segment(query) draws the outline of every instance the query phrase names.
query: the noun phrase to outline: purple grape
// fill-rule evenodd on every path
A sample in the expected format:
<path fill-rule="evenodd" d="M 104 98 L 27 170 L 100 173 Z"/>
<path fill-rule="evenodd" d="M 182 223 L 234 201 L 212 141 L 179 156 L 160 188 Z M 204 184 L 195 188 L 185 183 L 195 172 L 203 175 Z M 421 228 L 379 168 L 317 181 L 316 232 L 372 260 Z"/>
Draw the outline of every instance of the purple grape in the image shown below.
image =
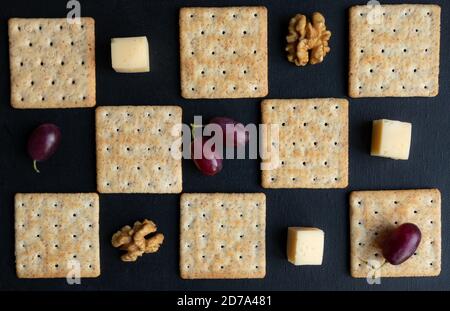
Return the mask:
<path fill-rule="evenodd" d="M 410 223 L 404 223 L 390 233 L 383 243 L 382 247 L 382 251 L 383 255 L 387 261 L 393 265 L 398 265 L 404 262 L 414 254 L 421 241 L 421 232 L 419 228 L 414 224 Z"/>
<path fill-rule="evenodd" d="M 214 145 L 211 149 L 213 150 L 208 150 L 209 148 L 205 150 L 204 146 L 207 141 L 202 137 L 198 137 L 191 143 L 192 158 L 197 168 L 205 175 L 209 176 L 213 176 L 217 174 L 222 170 L 223 166 L 223 160 L 220 154 L 215 151 Z M 201 155 L 198 159 L 195 158 L 196 154 Z M 197 150 L 197 152 L 194 151 Z"/>
<path fill-rule="evenodd" d="M 245 146 L 249 139 L 249 133 L 245 130 L 245 126 L 241 123 L 239 123 L 234 120 L 230 118 L 224 117 L 216 117 L 210 120 L 210 124 L 215 124 L 219 125 L 222 129 L 223 133 L 224 145 L 237 146 Z M 227 145 L 227 141 L 233 142 Z"/>
<path fill-rule="evenodd" d="M 34 130 L 31 134 L 28 141 L 27 148 L 29 156 L 33 159 L 33 164 L 35 171 L 39 173 L 37 166 L 37 162 L 45 161 L 51 157 L 57 150 L 60 144 L 61 138 L 61 134 L 60 130 L 56 125 L 47 123 L 41 125 Z"/>

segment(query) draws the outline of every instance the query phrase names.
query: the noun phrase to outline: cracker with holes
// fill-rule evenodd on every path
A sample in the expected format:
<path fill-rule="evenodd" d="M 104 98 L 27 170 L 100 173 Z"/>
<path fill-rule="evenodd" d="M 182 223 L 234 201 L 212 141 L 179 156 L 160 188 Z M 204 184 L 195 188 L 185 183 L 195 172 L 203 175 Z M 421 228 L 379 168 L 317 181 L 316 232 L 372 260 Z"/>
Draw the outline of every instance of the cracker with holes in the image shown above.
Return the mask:
<path fill-rule="evenodd" d="M 351 264 L 351 275 L 356 278 L 366 278 L 376 272 L 381 277 L 409 277 L 436 276 L 440 274 L 441 268 L 441 196 L 438 189 L 421 189 L 419 190 L 363 191 L 352 192 L 350 196 L 350 222 Z M 404 223 L 412 223 L 419 227 L 423 237 L 414 255 L 400 265 L 383 264 L 384 260 L 380 246 L 387 233 Z"/>
<path fill-rule="evenodd" d="M 181 8 L 179 18 L 180 40 L 181 84 L 183 98 L 242 98 L 263 97 L 268 94 L 268 61 L 267 38 L 267 9 L 263 7 L 212 7 L 204 8 L 197 7 L 193 8 Z"/>
<path fill-rule="evenodd" d="M 350 9 L 350 52 L 349 93 L 350 97 L 430 97 L 437 96 L 439 89 L 440 22 L 441 8 L 437 5 L 425 5 L 404 4 L 400 5 L 382 5 L 377 7 L 367 6 L 355 6 Z"/>
<path fill-rule="evenodd" d="M 265 241 L 266 205 L 265 195 L 261 193 L 248 193 L 244 194 L 232 193 L 227 194 L 223 193 L 204 194 L 198 193 L 196 194 L 182 194 L 180 202 L 181 217 L 180 224 L 180 271 L 182 279 L 231 279 L 254 278 L 264 278 L 266 269 Z"/>
<path fill-rule="evenodd" d="M 62 108 L 79 108 L 95 106 L 96 102 L 95 53 L 95 21 L 91 18 L 81 18 L 81 22 L 72 24 L 68 23 L 66 18 L 47 19 L 19 18 L 11 18 L 9 22 L 9 46 L 11 81 L 11 105 L 15 108 L 23 109 Z"/>
<path fill-rule="evenodd" d="M 119 106 L 115 107 L 99 107 L 96 111 L 96 138 L 97 160 L 97 188 L 100 193 L 180 193 L 182 189 L 182 167 L 180 154 L 182 111 L 179 106 Z"/>
<path fill-rule="evenodd" d="M 263 100 L 262 105 L 262 122 L 269 131 L 263 131 L 262 146 L 267 152 L 262 161 L 262 184 L 263 188 L 345 188 L 348 184 L 348 101 L 344 99 L 326 98 L 322 99 L 279 99 Z M 278 134 L 269 128 L 278 126 Z M 263 169 L 263 164 L 269 166 Z"/>
<path fill-rule="evenodd" d="M 59 194 L 51 193 L 15 194 L 15 239 L 16 271 L 18 278 L 62 278 L 79 276 L 85 278 L 96 277 L 100 276 L 99 233 L 99 199 L 97 194 L 93 193 Z"/>

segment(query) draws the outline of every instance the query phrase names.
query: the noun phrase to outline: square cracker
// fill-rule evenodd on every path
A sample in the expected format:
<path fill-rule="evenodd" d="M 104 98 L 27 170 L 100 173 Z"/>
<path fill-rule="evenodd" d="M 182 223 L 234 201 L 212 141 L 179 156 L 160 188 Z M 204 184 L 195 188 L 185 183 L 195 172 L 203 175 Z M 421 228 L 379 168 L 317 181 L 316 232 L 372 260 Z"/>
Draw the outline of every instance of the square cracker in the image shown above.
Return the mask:
<path fill-rule="evenodd" d="M 226 279 L 249 278 L 264 278 L 266 269 L 265 247 L 266 199 L 263 193 L 242 194 L 233 193 L 227 194 L 223 193 L 205 194 L 199 193 L 195 194 L 182 194 L 180 202 L 181 217 L 180 222 L 180 271 L 182 279 Z"/>
<path fill-rule="evenodd" d="M 432 97 L 437 95 L 439 90 L 440 19 L 441 8 L 437 5 L 421 5 L 404 4 L 400 5 L 383 5 L 374 8 L 370 6 L 355 6 L 350 9 L 350 52 L 349 93 L 350 97 Z"/>
<path fill-rule="evenodd" d="M 441 196 L 438 189 L 422 189 L 420 190 L 376 191 L 360 191 L 352 192 L 350 196 L 350 222 L 351 264 L 351 275 L 356 278 L 365 278 L 375 271 L 373 267 L 378 268 L 384 261 L 379 243 L 388 231 L 404 223 L 410 222 L 416 224 L 421 230 L 422 238 L 415 255 L 403 263 L 396 266 L 386 263 L 378 272 L 381 277 L 404 277 L 435 276 L 439 275 L 441 270 Z"/>
<path fill-rule="evenodd" d="M 278 99 L 264 100 L 262 104 L 262 123 L 269 128 L 273 125 L 277 125 L 279 129 L 278 139 L 272 131 L 263 132 L 262 144 L 264 149 L 269 151 L 267 156 L 263 158 L 263 163 L 272 163 L 276 166 L 270 170 L 262 170 L 262 187 L 267 188 L 345 188 L 348 184 L 348 101 L 344 99 L 324 98 L 326 99 L 290 99 L 282 100 Z M 278 149 L 278 154 L 265 147 L 271 145 Z"/>
<path fill-rule="evenodd" d="M 93 193 L 55 194 L 57 193 L 25 194 L 18 193 L 15 197 L 15 239 L 16 271 L 18 278 L 65 278 L 80 267 L 80 277 L 98 277 L 100 273 L 99 236 L 99 198 L 97 194 Z"/>
<path fill-rule="evenodd" d="M 262 97 L 268 95 L 268 59 L 267 36 L 267 9 L 263 7 L 196 7 L 194 8 L 181 8 L 179 18 L 180 36 L 181 88 L 183 98 L 239 98 Z"/>
<path fill-rule="evenodd" d="M 117 106 L 115 107 L 99 107 L 96 111 L 96 139 L 97 161 L 97 188 L 100 193 L 180 193 L 182 189 L 182 170 L 181 157 L 175 158 L 172 154 L 180 150 L 172 150 L 181 137 L 182 109 L 177 106 Z"/>
<path fill-rule="evenodd" d="M 95 106 L 96 102 L 95 53 L 95 23 L 93 18 L 81 18 L 81 24 L 69 24 L 66 18 L 46 19 L 33 19 L 11 18 L 9 22 L 10 67 L 11 75 L 11 105 L 15 108 L 23 109 L 28 108 L 78 108 Z"/>

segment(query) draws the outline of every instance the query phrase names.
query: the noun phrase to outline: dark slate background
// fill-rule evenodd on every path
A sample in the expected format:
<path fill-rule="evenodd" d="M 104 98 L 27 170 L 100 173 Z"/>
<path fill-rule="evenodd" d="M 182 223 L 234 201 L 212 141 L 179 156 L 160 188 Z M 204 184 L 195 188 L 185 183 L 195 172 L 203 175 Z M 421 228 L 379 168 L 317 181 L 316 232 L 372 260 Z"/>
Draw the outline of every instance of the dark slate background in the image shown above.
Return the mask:
<path fill-rule="evenodd" d="M 178 207 L 179 195 L 101 195 L 100 237 L 102 274 L 98 279 L 83 279 L 81 285 L 69 287 L 64 280 L 20 280 L 15 277 L 13 196 L 17 192 L 96 192 L 94 110 L 15 110 L 10 107 L 7 20 L 11 17 L 62 17 L 66 15 L 66 1 L 34 1 L 14 0 L 0 5 L 0 265 L 0 289 L 7 290 L 343 290 L 450 290 L 450 243 L 448 234 L 449 210 L 448 201 L 449 191 L 450 125 L 448 120 L 450 91 L 449 36 L 450 1 L 407 0 L 411 3 L 440 3 L 442 7 L 440 94 L 434 98 L 390 98 L 350 100 L 350 187 L 340 190 L 263 190 L 260 185 L 259 161 L 255 160 L 228 160 L 222 173 L 214 177 L 203 177 L 188 160 L 183 163 L 184 192 L 264 192 L 267 196 L 267 277 L 262 280 L 204 280 L 186 281 L 179 278 L 178 267 L 179 214 Z M 269 11 L 269 98 L 347 97 L 348 39 L 348 7 L 365 1 L 308 0 L 262 1 L 202 1 L 86 0 L 82 2 L 82 14 L 96 19 L 97 105 L 179 105 L 183 107 L 183 122 L 192 122 L 194 115 L 232 117 L 244 123 L 260 121 L 259 99 L 221 100 L 183 100 L 180 95 L 178 39 L 178 9 L 185 6 L 265 5 Z M 353 190 L 426 188 L 438 187 L 443 195 L 442 218 L 442 274 L 436 278 L 383 279 L 381 285 L 370 286 L 363 280 L 351 279 L 349 272 L 349 244 L 348 195 Z M 289 18 L 298 12 L 309 13 L 322 11 L 333 34 L 330 43 L 332 51 L 323 64 L 299 68 L 287 62 L 283 47 Z M 122 226 L 144 218 L 154 219 L 167 238 L 158 254 L 145 256 L 136 263 L 122 263 L 119 259 L 119 252 L 110 245 L 111 235 Z M 409 161 L 397 161 L 369 156 L 372 119 L 386 118 L 413 122 L 413 143 Z M 285 252 L 287 226 L 317 226 L 326 232 L 324 262 L 322 266 L 296 267 L 287 262 Z M 148 74 L 116 74 L 111 67 L 109 40 L 113 37 L 145 35 L 150 39 L 152 72 Z M 27 137 L 31 130 L 42 122 L 54 122 L 61 127 L 63 135 L 62 147 L 51 160 L 40 165 L 42 174 L 35 174 L 25 149 Z"/>

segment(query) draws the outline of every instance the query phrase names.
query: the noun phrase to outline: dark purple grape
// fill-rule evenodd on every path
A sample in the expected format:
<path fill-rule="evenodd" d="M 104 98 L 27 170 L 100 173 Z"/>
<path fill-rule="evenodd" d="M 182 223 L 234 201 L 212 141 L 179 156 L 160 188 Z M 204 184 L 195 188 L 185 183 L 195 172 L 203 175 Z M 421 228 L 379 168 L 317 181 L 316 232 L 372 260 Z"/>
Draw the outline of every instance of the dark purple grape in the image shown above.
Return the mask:
<path fill-rule="evenodd" d="M 249 133 L 245 130 L 245 126 L 241 123 L 239 123 L 234 120 L 230 118 L 224 117 L 216 117 L 210 120 L 210 124 L 215 124 L 219 125 L 222 129 L 223 133 L 224 145 L 237 146 L 245 146 L 249 139 Z M 229 145 L 226 141 L 230 141 Z"/>
<path fill-rule="evenodd" d="M 223 161 L 222 157 L 219 153 L 215 151 L 215 147 L 213 145 L 210 151 L 209 148 L 204 148 L 204 144 L 208 141 L 202 137 L 197 137 L 192 143 L 191 148 L 192 154 L 192 158 L 195 164 L 200 171 L 204 174 L 208 176 L 212 176 L 218 174 L 222 170 L 223 166 Z M 197 154 L 198 159 L 195 158 Z"/>
<path fill-rule="evenodd" d="M 382 247 L 382 251 L 383 255 L 387 261 L 393 265 L 398 265 L 404 262 L 414 254 L 421 241 L 421 232 L 419 228 L 414 224 L 410 223 L 404 223 L 390 233 L 387 237 L 383 242 Z"/>
<path fill-rule="evenodd" d="M 29 156 L 33 159 L 33 164 L 35 171 L 39 173 L 39 171 L 37 168 L 37 162 L 45 161 L 51 157 L 57 150 L 60 144 L 61 138 L 61 134 L 60 130 L 56 125 L 47 123 L 41 125 L 34 130 L 31 134 L 29 138 L 27 148 Z"/>

